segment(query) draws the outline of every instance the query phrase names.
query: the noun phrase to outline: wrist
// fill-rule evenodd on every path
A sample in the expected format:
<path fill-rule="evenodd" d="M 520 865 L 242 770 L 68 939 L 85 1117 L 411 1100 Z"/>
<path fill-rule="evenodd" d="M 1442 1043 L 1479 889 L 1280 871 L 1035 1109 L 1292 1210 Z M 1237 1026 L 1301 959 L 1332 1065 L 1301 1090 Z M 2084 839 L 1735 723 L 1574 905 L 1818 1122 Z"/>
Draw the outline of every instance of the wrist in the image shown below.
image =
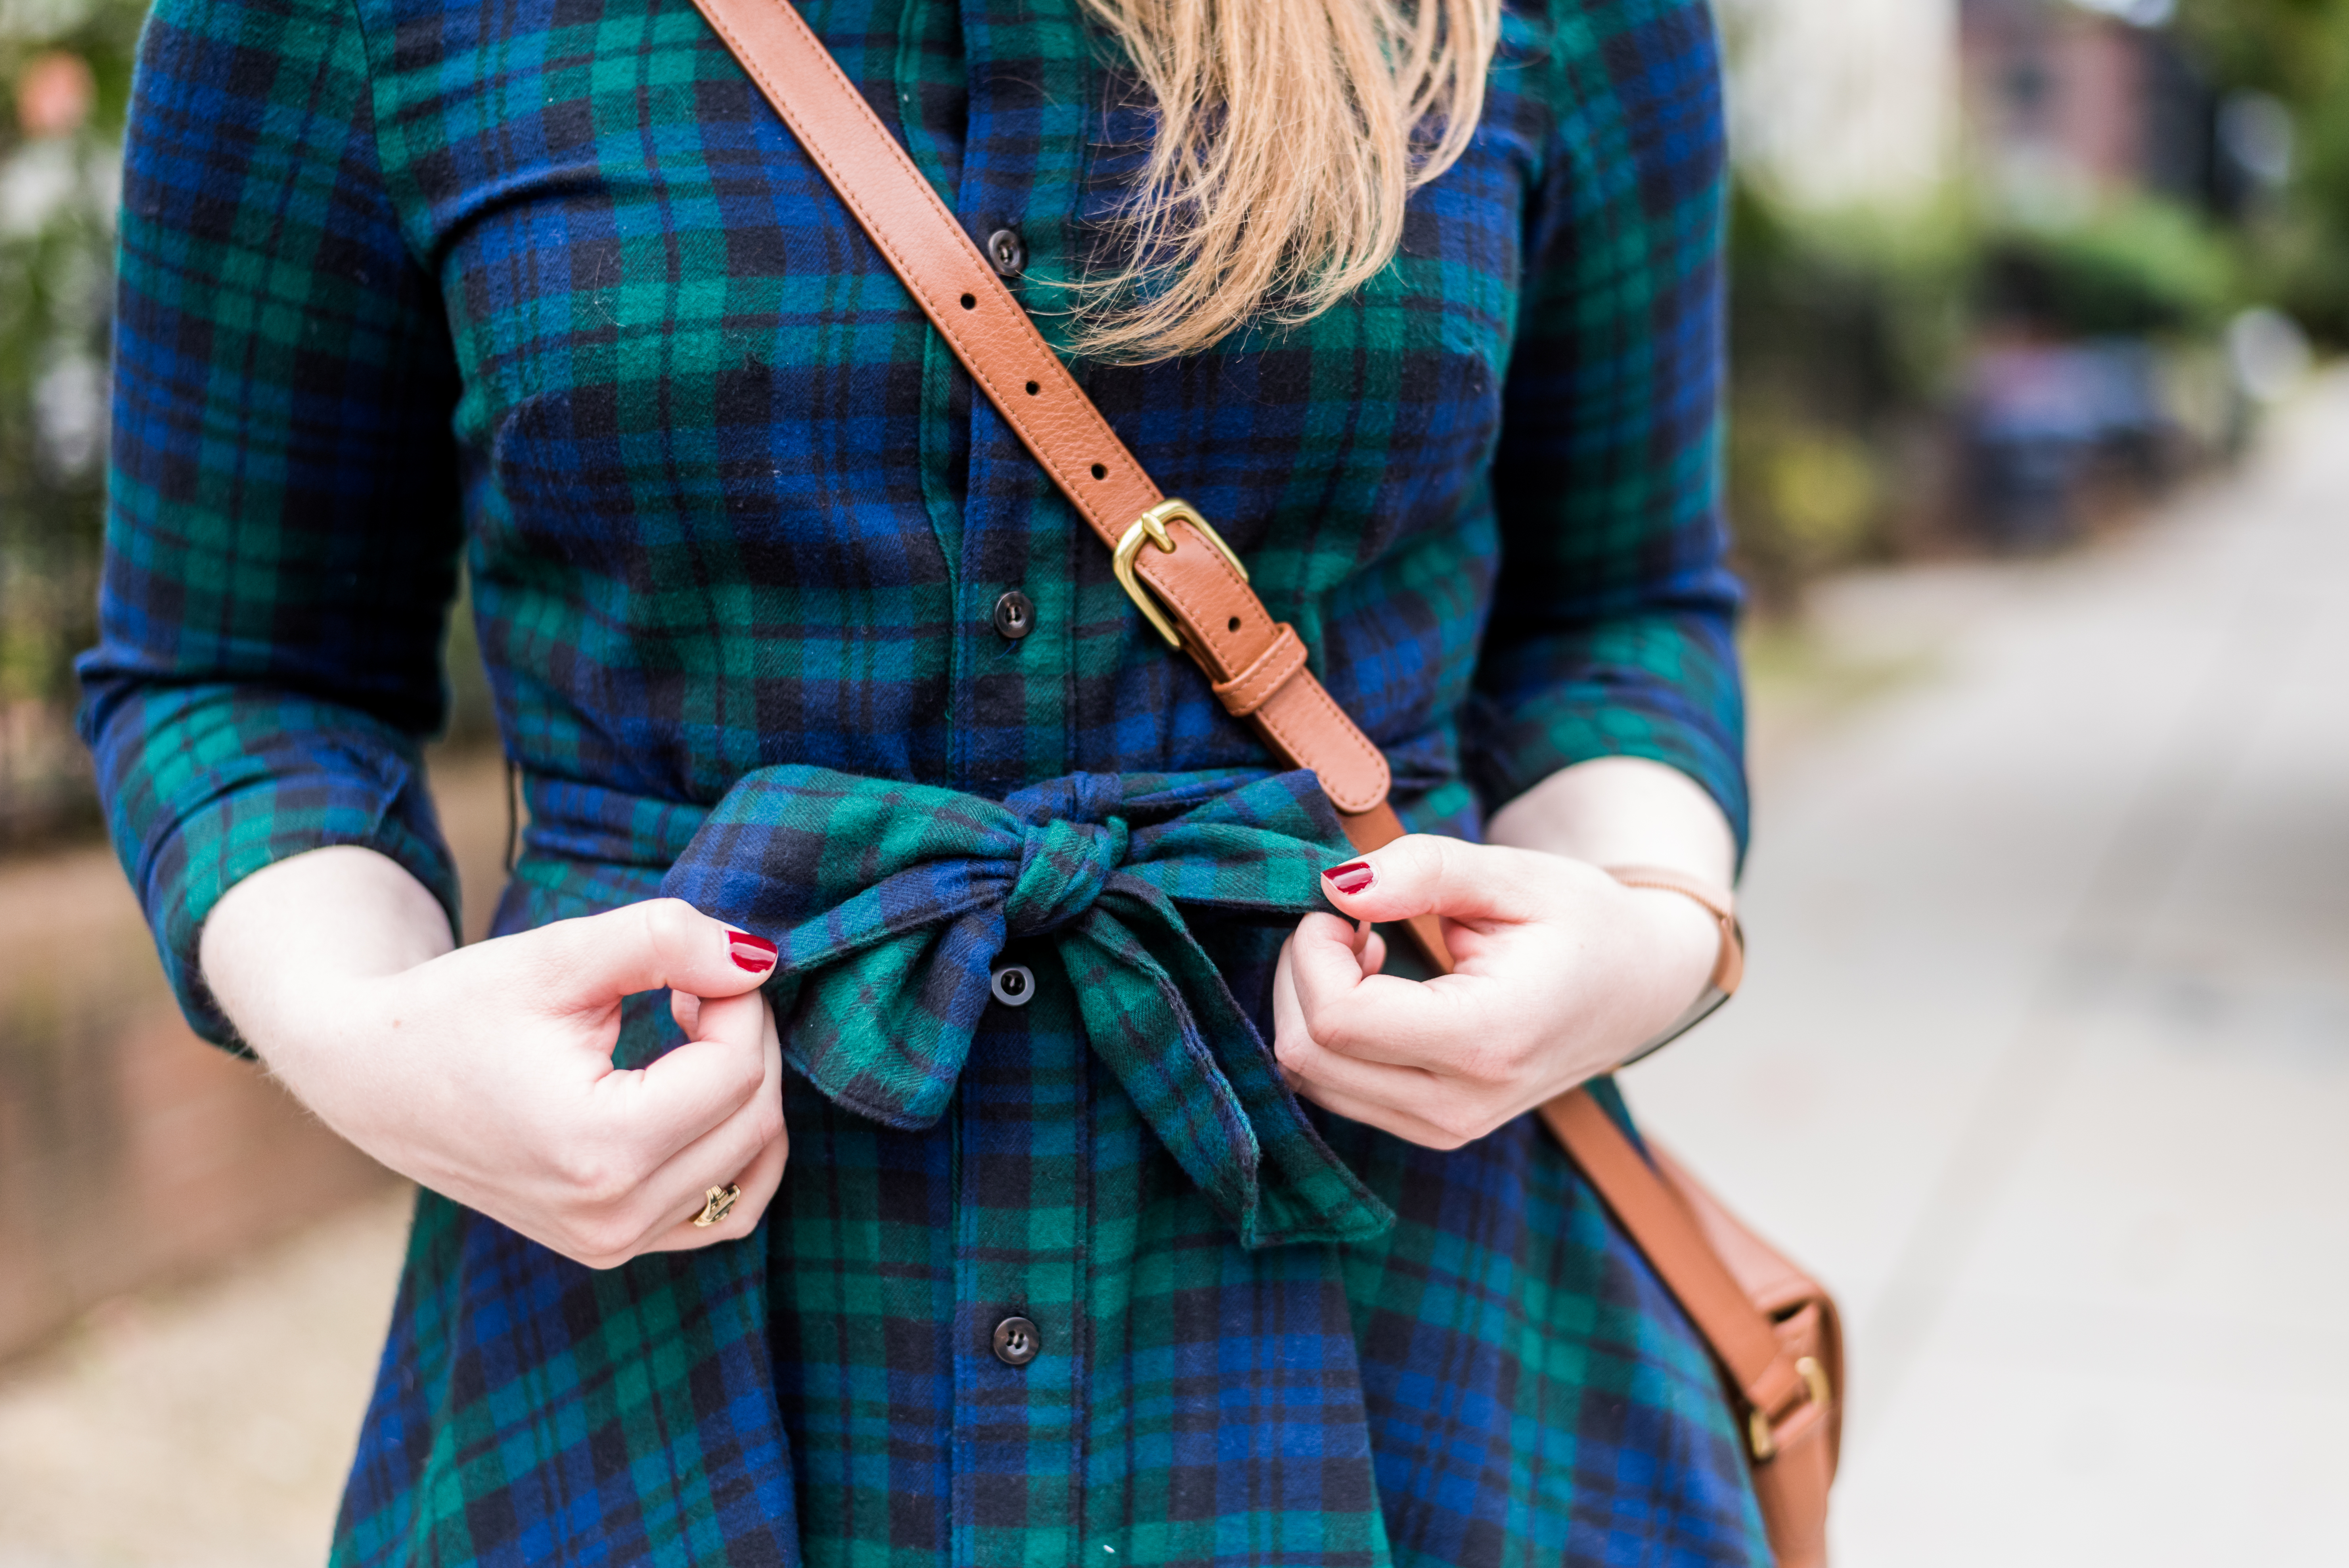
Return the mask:
<path fill-rule="evenodd" d="M 436 898 L 399 864 L 375 851 L 353 846 L 334 846 L 294 856 L 256 872 L 226 892 L 206 919 L 198 947 L 204 984 L 248 1046 L 282 1074 L 289 1057 L 313 1041 L 336 1037 L 365 1014 L 356 994 L 451 950 L 448 923 Z"/>
<path fill-rule="evenodd" d="M 1720 957 L 1722 937 L 1719 920 L 1698 902 L 1669 888 L 1624 886 L 1629 906 L 1639 912 L 1645 950 L 1651 954 L 1649 992 L 1642 1012 L 1656 1014 L 1653 1033 L 1663 1028 L 1700 999 L 1711 986 Z"/>
<path fill-rule="evenodd" d="M 1666 1025 L 1647 1037 L 1617 1063 L 1619 1067 L 1637 1062 L 1711 1016 L 1740 986 L 1744 970 L 1744 938 L 1734 913 L 1734 896 L 1726 887 L 1668 866 L 1611 865 L 1602 869 L 1626 890 L 1662 894 L 1702 913 L 1711 931 L 1712 961 L 1693 999 Z"/>

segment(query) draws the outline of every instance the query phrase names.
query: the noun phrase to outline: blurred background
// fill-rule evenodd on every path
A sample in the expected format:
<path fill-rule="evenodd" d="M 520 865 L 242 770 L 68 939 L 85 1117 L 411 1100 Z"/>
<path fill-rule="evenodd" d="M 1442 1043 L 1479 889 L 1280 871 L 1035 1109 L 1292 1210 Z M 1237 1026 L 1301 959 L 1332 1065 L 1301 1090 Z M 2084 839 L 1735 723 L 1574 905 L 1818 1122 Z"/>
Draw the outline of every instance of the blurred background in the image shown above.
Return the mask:
<path fill-rule="evenodd" d="M 1733 375 L 1728 469 L 1750 617 L 1758 830 L 1744 888 L 1754 954 L 1748 992 L 1712 1026 L 1627 1076 L 1629 1096 L 1685 1157 L 1843 1294 L 1854 1386 L 1836 1530 L 1842 1564 L 2342 1563 L 2349 1394 L 2336 1309 L 2349 1278 L 2349 384 L 2327 361 L 2349 336 L 2349 0 L 1716 0 L 1732 65 Z M 71 714 L 70 657 L 90 641 L 104 455 L 110 224 L 139 0 L 0 0 L 0 1568 L 318 1562 L 389 1305 L 405 1222 L 400 1186 L 305 1119 L 271 1084 L 184 1032 L 100 831 Z M 486 701 L 462 615 L 450 659 L 456 717 L 434 758 L 436 787 L 478 913 L 493 902 L 508 818 Z"/>

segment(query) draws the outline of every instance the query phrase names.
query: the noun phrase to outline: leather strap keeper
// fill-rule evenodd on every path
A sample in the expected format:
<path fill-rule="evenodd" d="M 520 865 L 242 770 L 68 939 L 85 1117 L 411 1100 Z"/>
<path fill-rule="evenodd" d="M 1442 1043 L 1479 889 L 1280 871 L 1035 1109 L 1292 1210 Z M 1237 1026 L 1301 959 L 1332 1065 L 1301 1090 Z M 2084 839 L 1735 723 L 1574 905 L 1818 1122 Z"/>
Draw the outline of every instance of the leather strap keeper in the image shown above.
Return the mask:
<path fill-rule="evenodd" d="M 1280 690 L 1286 682 L 1306 669 L 1307 649 L 1288 623 L 1278 624 L 1275 641 L 1254 664 L 1229 681 L 1214 683 L 1212 688 L 1229 713 L 1242 718 L 1254 713 Z"/>

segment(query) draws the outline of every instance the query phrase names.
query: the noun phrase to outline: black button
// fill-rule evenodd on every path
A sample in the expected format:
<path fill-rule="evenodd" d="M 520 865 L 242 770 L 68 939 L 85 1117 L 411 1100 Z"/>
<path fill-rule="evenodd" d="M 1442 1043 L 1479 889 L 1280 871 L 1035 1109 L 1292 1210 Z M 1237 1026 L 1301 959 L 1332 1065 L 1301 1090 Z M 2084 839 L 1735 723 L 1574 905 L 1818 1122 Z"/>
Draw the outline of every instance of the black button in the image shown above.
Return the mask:
<path fill-rule="evenodd" d="M 987 253 L 993 265 L 999 274 L 1007 278 L 1017 277 L 1023 272 L 1027 257 L 1023 241 L 1017 232 L 1009 228 L 997 230 L 989 235 L 987 243 Z"/>
<path fill-rule="evenodd" d="M 990 989 L 996 999 L 1009 1006 L 1019 1007 L 1026 1006 L 1032 998 L 1034 991 L 1033 973 L 1026 966 L 1015 964 L 1003 965 L 992 972 Z"/>
<path fill-rule="evenodd" d="M 1023 1316 L 1009 1316 L 996 1325 L 992 1338 L 992 1349 L 997 1357 L 1009 1366 L 1023 1367 L 1032 1361 L 1040 1351 L 1040 1331 L 1032 1321 Z"/>
<path fill-rule="evenodd" d="M 1023 638 L 1034 629 L 1036 615 L 1033 601 L 1022 592 L 1012 590 L 1002 594 L 994 604 L 991 619 L 995 629 L 1004 637 L 1014 641 Z"/>

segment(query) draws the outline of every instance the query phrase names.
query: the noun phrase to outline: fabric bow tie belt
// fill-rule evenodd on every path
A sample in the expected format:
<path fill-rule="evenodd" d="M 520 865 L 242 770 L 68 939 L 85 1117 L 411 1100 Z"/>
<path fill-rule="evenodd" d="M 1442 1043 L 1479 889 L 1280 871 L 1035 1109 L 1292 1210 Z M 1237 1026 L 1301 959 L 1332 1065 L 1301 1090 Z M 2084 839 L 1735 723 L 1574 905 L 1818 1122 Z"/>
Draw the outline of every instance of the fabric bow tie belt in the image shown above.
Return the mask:
<path fill-rule="evenodd" d="M 1070 976 L 1089 1040 L 1168 1150 L 1248 1246 L 1365 1239 L 1392 1224 L 1392 1213 L 1330 1151 L 1282 1082 L 1269 1049 L 1185 921 L 1186 905 L 1259 917 L 1290 917 L 1320 907 L 1319 869 L 1353 852 L 1311 773 L 1076 774 L 1019 789 L 1002 800 L 799 765 L 753 770 L 711 809 L 622 797 L 604 789 L 533 781 L 533 851 L 668 864 L 660 892 L 779 943 L 777 971 L 768 985 L 791 1064 L 836 1104 L 895 1128 L 926 1129 L 945 1114 L 989 997 L 993 963 L 1010 939 L 1050 936 Z"/>

